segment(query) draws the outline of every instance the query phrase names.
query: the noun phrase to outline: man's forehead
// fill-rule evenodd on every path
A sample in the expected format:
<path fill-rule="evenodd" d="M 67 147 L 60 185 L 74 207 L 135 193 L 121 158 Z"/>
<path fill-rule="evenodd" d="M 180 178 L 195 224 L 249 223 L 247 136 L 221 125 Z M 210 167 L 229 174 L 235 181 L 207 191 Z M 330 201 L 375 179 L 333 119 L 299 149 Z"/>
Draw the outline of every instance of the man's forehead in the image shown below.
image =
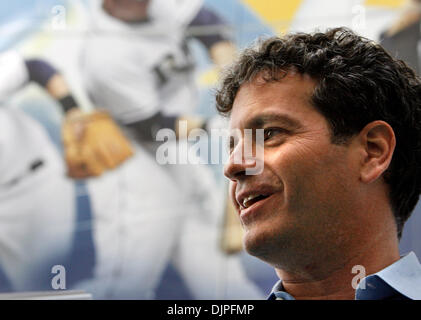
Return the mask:
<path fill-rule="evenodd" d="M 299 118 L 294 117 L 293 114 L 298 114 L 303 105 L 311 106 L 310 102 L 316 83 L 310 76 L 297 73 L 298 72 L 290 72 L 282 78 L 278 80 L 268 81 L 264 79 L 262 75 L 257 76 L 252 80 L 241 85 L 236 95 L 230 115 L 230 128 L 236 128 L 240 127 L 247 128 L 256 128 L 261 127 L 266 123 L 272 121 L 277 121 L 293 127 L 299 127 Z"/>

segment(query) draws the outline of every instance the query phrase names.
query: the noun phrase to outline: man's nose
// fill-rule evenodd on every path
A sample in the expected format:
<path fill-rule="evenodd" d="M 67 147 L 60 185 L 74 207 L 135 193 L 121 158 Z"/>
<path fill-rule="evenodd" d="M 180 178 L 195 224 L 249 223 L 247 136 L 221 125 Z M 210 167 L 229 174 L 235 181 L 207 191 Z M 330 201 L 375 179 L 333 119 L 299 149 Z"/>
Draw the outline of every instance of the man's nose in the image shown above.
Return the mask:
<path fill-rule="evenodd" d="M 228 160 L 224 167 L 224 175 L 232 181 L 236 181 L 246 176 L 246 169 L 251 169 L 256 167 L 256 159 L 252 157 L 248 157 L 244 155 L 243 146 L 240 142 L 233 150 L 230 155 Z"/>

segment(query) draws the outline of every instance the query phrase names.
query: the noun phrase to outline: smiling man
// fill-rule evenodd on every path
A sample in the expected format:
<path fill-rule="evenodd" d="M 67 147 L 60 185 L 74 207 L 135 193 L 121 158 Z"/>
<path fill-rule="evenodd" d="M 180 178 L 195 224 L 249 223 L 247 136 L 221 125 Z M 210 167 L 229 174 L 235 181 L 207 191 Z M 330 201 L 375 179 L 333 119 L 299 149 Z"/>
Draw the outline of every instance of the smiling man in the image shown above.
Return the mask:
<path fill-rule="evenodd" d="M 231 194 L 245 232 L 244 245 L 248 252 L 273 266 L 281 280 L 274 287 L 269 299 L 421 299 L 421 267 L 414 253 L 400 256 L 398 245 L 404 223 L 408 219 L 418 200 L 421 188 L 421 82 L 404 63 L 394 59 L 378 45 L 342 27 L 322 33 L 306 34 L 302 33 L 270 38 L 253 47 L 246 49 L 226 73 L 217 94 L 217 107 L 219 112 L 230 117 L 230 127 L 236 135 L 230 146 L 230 158 L 225 167 L 225 174 L 231 181 Z M 245 138 L 244 129 L 263 130 L 264 138 L 262 143 Z M 256 166 L 257 160 L 264 163 L 261 174 L 247 174 L 247 169 Z M 355 267 L 367 276 L 355 286 Z M 244 156 L 243 150 L 249 146 L 260 159 Z"/>

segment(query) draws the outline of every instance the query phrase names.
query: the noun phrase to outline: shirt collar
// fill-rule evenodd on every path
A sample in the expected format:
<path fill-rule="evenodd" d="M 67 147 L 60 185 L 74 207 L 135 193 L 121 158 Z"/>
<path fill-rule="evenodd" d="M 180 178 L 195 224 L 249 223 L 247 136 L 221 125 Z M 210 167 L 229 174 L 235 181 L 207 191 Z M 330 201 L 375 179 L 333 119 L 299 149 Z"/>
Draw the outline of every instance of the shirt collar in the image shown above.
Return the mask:
<path fill-rule="evenodd" d="M 421 266 L 414 252 L 411 252 L 403 257 L 391 265 L 372 275 L 370 275 L 363 279 L 359 284 L 356 291 L 356 299 L 380 299 L 389 292 L 389 295 L 396 292 L 410 299 L 421 300 Z"/>
<path fill-rule="evenodd" d="M 271 292 L 267 299 L 270 300 L 295 300 L 295 298 L 286 292 L 285 292 L 282 284 L 282 280 L 279 280 L 273 287 Z"/>
<path fill-rule="evenodd" d="M 407 298 L 417 300 L 421 300 L 421 266 L 414 252 L 410 252 L 399 260 L 391 265 L 372 275 L 370 275 L 361 280 L 356 290 L 355 300 L 370 300 L 393 299 Z M 294 300 L 294 298 L 284 290 L 281 279 L 272 288 L 271 294 L 268 296 L 268 300 Z"/>

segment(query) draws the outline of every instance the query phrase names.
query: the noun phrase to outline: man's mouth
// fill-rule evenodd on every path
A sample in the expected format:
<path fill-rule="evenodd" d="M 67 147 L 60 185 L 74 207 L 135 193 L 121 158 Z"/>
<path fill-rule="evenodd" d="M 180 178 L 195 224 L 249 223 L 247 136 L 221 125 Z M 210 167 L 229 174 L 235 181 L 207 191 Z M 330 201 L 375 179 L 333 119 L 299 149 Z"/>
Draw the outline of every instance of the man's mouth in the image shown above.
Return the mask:
<path fill-rule="evenodd" d="M 257 194 L 252 194 L 242 199 L 242 200 L 240 204 L 240 209 L 246 209 L 248 208 L 254 204 L 269 197 L 269 195 Z"/>

